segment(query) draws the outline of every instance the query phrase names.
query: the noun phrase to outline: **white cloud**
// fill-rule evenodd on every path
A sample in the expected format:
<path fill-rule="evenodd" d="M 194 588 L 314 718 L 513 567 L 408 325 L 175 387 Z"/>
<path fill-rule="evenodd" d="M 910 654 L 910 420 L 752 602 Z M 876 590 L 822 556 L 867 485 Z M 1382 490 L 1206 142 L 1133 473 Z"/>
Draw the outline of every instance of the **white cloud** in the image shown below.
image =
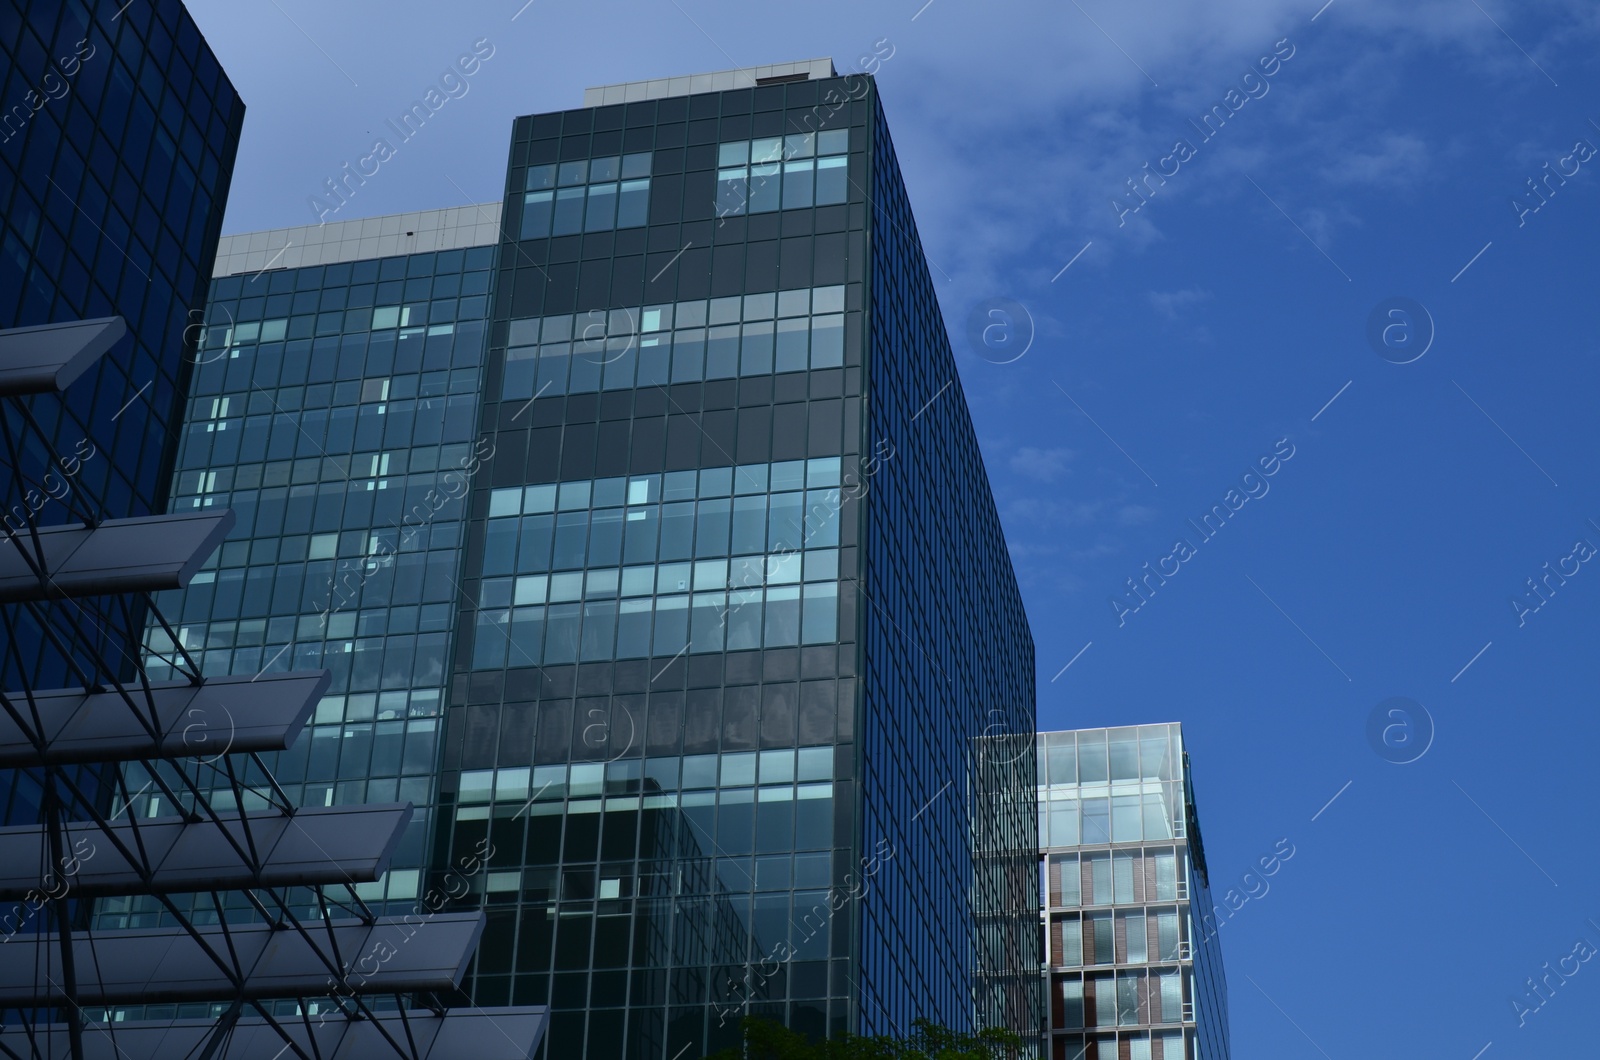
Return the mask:
<path fill-rule="evenodd" d="M 1480 10 L 1458 0 L 1338 0 L 1312 24 L 1318 4 L 1293 0 L 1227 0 L 1201 7 L 1168 0 L 1083 0 L 1097 27 L 1073 6 L 1008 5 L 1004 18 L 989 8 L 935 4 L 917 24 L 931 36 L 905 39 L 880 80 L 914 206 L 926 236 L 941 296 L 965 302 L 1042 287 L 1090 240 L 1094 244 L 1072 269 L 1100 270 L 1122 255 L 1142 255 L 1161 242 L 1180 201 L 1204 205 L 1248 195 L 1262 211 L 1277 214 L 1241 177 L 1248 173 L 1326 250 L 1360 214 L 1338 197 L 1362 188 L 1402 189 L 1438 173 L 1438 149 L 1407 128 L 1371 134 L 1374 112 L 1396 104 L 1422 64 L 1446 62 L 1473 69 L 1517 92 L 1543 92 L 1548 82 Z M 1546 68 L 1600 35 L 1600 15 L 1580 0 L 1536 0 L 1526 8 L 1482 0 L 1482 7 Z M 1188 123 L 1239 85 L 1243 74 L 1286 37 L 1296 49 L 1260 99 L 1252 99 L 1207 143 Z M 1181 136 L 1195 143 L 1199 154 L 1164 184 L 1155 181 L 1146 207 L 1119 217 L 1112 200 L 1167 155 Z M 1040 316 L 1041 337 L 1062 325 Z M 1287 239 L 1301 238 L 1284 223 Z"/>
<path fill-rule="evenodd" d="M 1430 152 L 1426 143 L 1414 134 L 1389 132 L 1377 136 L 1370 150 L 1353 149 L 1337 157 L 1322 170 L 1323 176 L 1331 182 L 1380 186 L 1404 186 L 1430 179 Z"/>
<path fill-rule="evenodd" d="M 1009 459 L 1009 467 L 1014 473 L 1045 483 L 1057 481 L 1068 473 L 1067 465 L 1075 456 L 1073 451 L 1063 448 L 1041 448 L 1026 446 L 1016 450 Z"/>
<path fill-rule="evenodd" d="M 1195 288 L 1188 288 L 1168 292 L 1150 291 L 1147 296 L 1153 308 L 1164 317 L 1175 321 L 1183 310 L 1210 300 L 1211 292 Z"/>

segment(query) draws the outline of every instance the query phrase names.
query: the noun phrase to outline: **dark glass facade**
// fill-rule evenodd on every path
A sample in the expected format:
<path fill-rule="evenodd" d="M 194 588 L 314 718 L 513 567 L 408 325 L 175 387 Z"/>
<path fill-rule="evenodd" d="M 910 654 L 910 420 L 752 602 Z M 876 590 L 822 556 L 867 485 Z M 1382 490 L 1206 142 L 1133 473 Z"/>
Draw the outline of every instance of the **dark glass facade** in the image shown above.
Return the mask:
<path fill-rule="evenodd" d="M 877 92 L 870 94 L 871 183 L 863 441 L 869 455 L 857 604 L 862 641 L 860 845 L 908 852 L 912 870 L 901 886 L 877 889 L 863 901 L 861 1025 L 870 1033 L 892 1033 L 922 1015 L 954 1013 L 971 1003 L 977 1021 L 1030 1034 L 1041 1024 L 1034 911 L 1037 907 L 1033 739 L 1035 716 L 1033 643 L 998 516 Z"/>
<path fill-rule="evenodd" d="M 6 452 L 0 486 L 7 537 L 31 520 L 43 524 L 150 514 L 165 510 L 193 343 L 214 256 L 245 107 L 178 0 L 126 5 L 68 0 L 0 0 L 0 329 L 121 314 L 131 334 L 64 392 L 5 404 L 4 428 L 15 450 Z M 99 600 L 35 610 L 3 608 L 7 649 L 0 661 L 0 688 L 52 688 L 76 683 L 65 659 L 90 643 L 110 659 L 127 658 L 142 623 Z M 30 785 L 14 793 L 7 775 L 0 777 L 0 800 L 11 820 L 30 820 L 35 811 Z M 63 646 L 48 647 L 40 616 L 55 624 Z"/>
<path fill-rule="evenodd" d="M 437 784 L 440 731 L 454 618 L 467 485 L 489 453 L 474 444 L 493 247 L 473 248 L 220 277 L 212 284 L 208 318 L 227 322 L 203 330 L 173 488 L 173 512 L 231 507 L 238 521 L 224 544 L 186 590 L 160 594 L 156 602 L 205 676 L 328 669 L 334 680 L 308 728 L 290 750 L 265 759 L 289 799 L 310 807 L 409 800 L 418 808 L 384 879 L 357 889 L 371 903 L 409 912 L 426 889 L 425 852 Z M 101 926 L 135 928 L 173 922 L 153 899 L 123 898 L 99 905 Z M 146 637 L 147 668 L 155 680 L 172 678 L 172 639 L 154 625 Z M 136 799 L 140 816 L 173 812 L 157 792 Z M 213 805 L 231 807 L 231 791 L 213 793 Z M 134 769 L 127 784 L 138 791 L 145 781 Z"/>
<path fill-rule="evenodd" d="M 918 1016 L 955 1026 L 1000 1022 L 1032 1036 L 1040 1031 L 1031 638 L 873 83 L 858 77 L 809 80 L 529 116 L 515 122 L 480 422 L 495 456 L 473 483 L 434 863 L 443 865 L 487 838 L 498 853 L 483 896 L 492 921 L 468 988 L 477 1004 L 550 1003 L 555 1009 L 544 1055 L 668 1059 L 729 1045 L 744 1013 L 771 1016 L 812 1035 L 903 1030 Z"/>
<path fill-rule="evenodd" d="M 1188 761 L 1177 723 L 1039 734 L 1037 747 L 1045 977 L 1049 988 L 1049 1028 L 1044 1055 L 1051 1060 L 1226 1060 L 1230 1055 L 1226 987 Z"/>

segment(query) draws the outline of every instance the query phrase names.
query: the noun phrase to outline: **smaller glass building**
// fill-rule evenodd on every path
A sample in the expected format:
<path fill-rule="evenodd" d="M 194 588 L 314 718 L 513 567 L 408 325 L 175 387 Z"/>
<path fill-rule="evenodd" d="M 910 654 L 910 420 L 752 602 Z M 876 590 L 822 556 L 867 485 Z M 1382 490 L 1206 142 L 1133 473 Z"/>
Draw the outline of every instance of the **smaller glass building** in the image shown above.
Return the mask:
<path fill-rule="evenodd" d="M 290 749 L 267 758 L 288 799 L 306 807 L 409 801 L 417 808 L 383 879 L 357 886 L 362 899 L 408 913 L 427 890 L 427 840 L 437 794 L 437 773 L 468 482 L 494 454 L 474 438 L 493 254 L 494 213 L 486 206 L 398 216 L 226 237 L 221 241 L 171 491 L 172 513 L 230 508 L 238 519 L 227 539 L 187 586 L 155 597 L 182 646 L 207 677 L 327 669 L 333 681 L 306 730 Z M 107 899 L 97 910 L 100 929 L 138 928 L 175 922 L 154 898 Z M 146 635 L 146 668 L 154 680 L 179 679 L 173 638 L 152 621 Z M 140 816 L 172 812 L 164 794 L 153 789 L 135 801 Z M 136 765 L 128 773 L 131 790 L 148 786 Z M 230 807 L 231 792 L 212 792 L 212 805 Z"/>
<path fill-rule="evenodd" d="M 1049 990 L 1049 1029 L 1043 1055 L 1051 1060 L 1225 1060 L 1230 1055 L 1225 984 L 1218 941 L 1191 911 L 1211 908 L 1209 889 L 1188 764 L 1178 723 L 1040 734 L 1037 738 L 1044 976 Z"/>

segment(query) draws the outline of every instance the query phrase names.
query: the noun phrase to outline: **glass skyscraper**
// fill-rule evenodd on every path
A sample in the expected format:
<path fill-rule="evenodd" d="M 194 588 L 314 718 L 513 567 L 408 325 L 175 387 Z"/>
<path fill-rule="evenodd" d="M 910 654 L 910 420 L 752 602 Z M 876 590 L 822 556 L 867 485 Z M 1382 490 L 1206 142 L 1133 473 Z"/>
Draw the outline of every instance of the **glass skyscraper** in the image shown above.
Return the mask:
<path fill-rule="evenodd" d="M 743 1012 L 773 1016 L 809 1033 L 904 1030 L 917 1015 L 956 1026 L 997 1019 L 1028 1027 L 1035 937 L 1033 804 L 1026 752 L 996 757 L 984 736 L 1033 733 L 1033 647 L 875 87 L 870 77 L 839 78 L 828 61 L 591 89 L 584 108 L 518 119 L 514 126 L 481 420 L 495 455 L 473 482 L 436 859 L 448 858 L 486 834 L 511 860 L 488 899 L 491 924 L 472 988 L 481 1004 L 550 998 L 549 1056 L 665 1058 L 730 1042 Z M 686 857 L 709 871 L 680 872 Z"/>
<path fill-rule="evenodd" d="M 6 539 L 28 526 L 164 512 L 198 319 L 205 299 L 245 107 L 179 0 L 130 4 L 76 0 L 0 0 L 0 329 L 121 315 L 130 334 L 63 393 L 22 398 L 0 411 L 7 439 L 0 493 Z M 0 688 L 55 688 L 75 683 L 68 659 L 96 651 L 115 659 L 127 658 L 141 623 L 99 600 L 46 608 L 0 607 L 8 649 L 0 657 Z M 8 820 L 31 821 L 38 805 L 30 784 L 12 792 L 13 774 L 0 774 L 0 803 Z M 45 620 L 54 625 L 55 646 L 43 630 Z"/>
<path fill-rule="evenodd" d="M 1226 1060 L 1230 1054 L 1226 989 L 1220 949 L 1209 915 L 1212 905 L 1189 768 L 1179 724 L 1043 733 L 1037 735 L 1038 795 L 1045 949 L 1044 974 L 1049 990 L 1049 1028 L 1044 1055 L 1051 1060 Z"/>
<path fill-rule="evenodd" d="M 813 1035 L 906 1031 L 914 1018 L 1040 1033 L 1032 642 L 874 83 L 822 60 L 588 90 L 583 108 L 515 121 L 503 203 L 231 237 L 222 248 L 175 490 L 176 507 L 233 506 L 241 519 L 205 580 L 165 603 L 208 674 L 329 667 L 336 683 L 302 743 L 279 757 L 275 775 L 307 804 L 401 797 L 426 808 L 377 898 L 403 902 L 476 850 L 493 850 L 460 903 L 486 908 L 490 921 L 465 990 L 476 1005 L 551 1004 L 544 1057 L 694 1058 L 734 1041 L 744 1014 L 767 1015 Z"/>

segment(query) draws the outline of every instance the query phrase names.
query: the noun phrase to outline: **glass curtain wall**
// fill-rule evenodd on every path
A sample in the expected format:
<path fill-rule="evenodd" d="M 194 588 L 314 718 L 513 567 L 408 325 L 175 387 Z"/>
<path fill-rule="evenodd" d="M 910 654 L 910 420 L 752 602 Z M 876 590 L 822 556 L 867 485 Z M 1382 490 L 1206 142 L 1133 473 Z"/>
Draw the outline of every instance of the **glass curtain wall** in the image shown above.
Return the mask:
<path fill-rule="evenodd" d="M 1200 916 L 1211 908 L 1181 730 L 1175 723 L 1122 728 L 1046 733 L 1038 735 L 1039 845 L 1050 1019 L 1046 1054 L 1054 1060 L 1100 1060 L 1127 1055 L 1165 1060 L 1215 1060 L 1228 1057 L 1226 998 L 1217 939 L 1203 928 Z"/>

